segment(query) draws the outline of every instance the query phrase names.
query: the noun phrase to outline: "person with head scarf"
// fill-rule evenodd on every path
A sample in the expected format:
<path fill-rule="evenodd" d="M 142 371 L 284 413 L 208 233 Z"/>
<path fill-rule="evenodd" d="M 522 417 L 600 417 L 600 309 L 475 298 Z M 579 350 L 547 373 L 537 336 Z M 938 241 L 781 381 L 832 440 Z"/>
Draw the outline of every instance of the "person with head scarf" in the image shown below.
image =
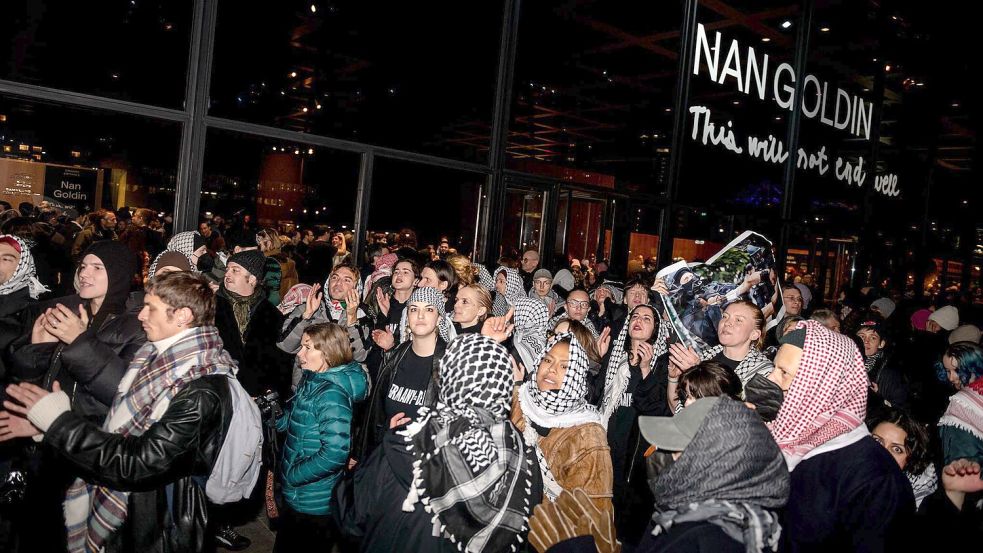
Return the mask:
<path fill-rule="evenodd" d="M 519 387 L 512 409 L 512 420 L 523 433 L 526 443 L 535 447 L 543 482 L 544 495 L 548 501 L 555 501 L 564 490 L 569 491 L 581 488 L 599 512 L 613 515 L 612 496 L 613 480 L 610 452 L 600 414 L 596 408 L 588 403 L 588 360 L 585 350 L 573 334 L 561 333 L 550 339 L 538 361 L 532 369 L 530 380 Z M 597 531 L 594 535 L 600 552 L 614 552 L 620 547 L 613 527 L 609 527 L 606 532 Z"/>
<path fill-rule="evenodd" d="M 439 361 L 443 357 L 449 335 L 449 323 L 444 310 L 444 296 L 437 288 L 417 288 L 407 300 L 403 325 L 406 329 L 403 339 L 399 345 L 385 352 L 367 406 L 368 412 L 360 432 L 359 445 L 355 452 L 357 459 L 366 458 L 381 442 L 386 432 L 391 429 L 404 427 L 407 423 L 419 419 L 420 408 L 435 406 L 440 388 L 438 373 Z"/>
<path fill-rule="evenodd" d="M 592 302 L 591 310 L 588 316 L 595 328 L 601 329 L 608 327 L 620 326 L 627 315 L 627 311 L 622 304 L 624 295 L 621 282 L 605 281 L 590 291 L 590 298 Z"/>
<path fill-rule="evenodd" d="M 211 270 L 213 263 L 212 258 L 208 255 L 206 241 L 198 231 L 187 231 L 175 234 L 168 242 L 165 252 L 179 252 L 187 257 L 189 261 L 193 272 L 207 272 Z M 162 252 L 152 263 L 149 270 L 149 278 L 156 274 L 156 270 L 160 257 L 164 252 Z"/>
<path fill-rule="evenodd" d="M 505 267 L 499 267 L 495 273 L 495 297 L 493 305 L 493 316 L 500 317 L 505 315 L 518 298 L 525 296 L 522 279 L 516 269 Z"/>
<path fill-rule="evenodd" d="M 414 458 L 411 485 L 402 506 L 402 512 L 411 512 L 423 505 L 425 511 L 432 514 L 432 525 L 439 525 L 440 536 L 460 545 L 459 550 L 476 553 L 483 552 L 510 551 L 520 546 L 527 529 L 532 507 L 542 500 L 542 485 L 534 449 L 525 443 L 520 432 L 509 419 L 512 393 L 512 371 L 507 352 L 491 338 L 471 333 L 452 342 L 440 364 L 441 395 L 435 408 L 422 410 L 422 418 L 400 432 Z"/>
<path fill-rule="evenodd" d="M 783 523 L 783 549 L 787 551 L 854 550 L 877 551 L 901 550 L 906 535 L 902 530 L 913 513 L 914 500 L 910 485 L 886 450 L 874 441 L 863 423 L 866 413 L 868 380 L 861 355 L 849 337 L 831 331 L 816 321 L 800 321 L 794 330 L 784 335 L 775 359 L 775 369 L 769 378 L 784 391 L 785 397 L 777 416 L 768 426 L 783 454 L 791 474 L 791 491 Z"/>
<path fill-rule="evenodd" d="M 697 400 L 674 417 L 640 417 L 639 424 L 645 439 L 661 451 L 671 452 L 675 461 L 649 482 L 655 498 L 655 510 L 649 529 L 636 551 L 688 551 L 741 552 L 778 551 L 782 529 L 778 513 L 789 498 L 790 479 L 783 457 L 760 418 L 744 405 L 727 397 L 710 397 Z"/>
<path fill-rule="evenodd" d="M 24 332 L 25 322 L 20 313 L 36 303 L 39 295 L 50 291 L 38 280 L 32 254 L 25 241 L 18 237 L 11 235 L 0 234 L 0 374 L 4 373 L 7 346 Z"/>
<path fill-rule="evenodd" d="M 639 415 L 654 416 L 671 415 L 666 398 L 666 384 L 668 360 L 666 341 L 671 327 L 661 321 L 656 309 L 652 305 L 644 304 L 634 308 L 606 353 L 602 368 L 595 379 L 593 397 L 600 410 L 602 424 L 606 426 L 613 467 L 615 519 L 621 540 L 626 543 L 637 544 L 648 521 L 652 499 L 646 486 L 636 485 L 644 482 L 646 478 L 643 454 L 648 446 L 640 437 L 637 423 Z"/>
<path fill-rule="evenodd" d="M 399 259 L 394 253 L 387 253 L 377 257 L 373 261 L 374 270 L 365 280 L 363 288 L 365 295 L 362 300 L 367 300 L 371 291 L 374 283 L 386 277 L 391 277 L 395 266 Z"/>

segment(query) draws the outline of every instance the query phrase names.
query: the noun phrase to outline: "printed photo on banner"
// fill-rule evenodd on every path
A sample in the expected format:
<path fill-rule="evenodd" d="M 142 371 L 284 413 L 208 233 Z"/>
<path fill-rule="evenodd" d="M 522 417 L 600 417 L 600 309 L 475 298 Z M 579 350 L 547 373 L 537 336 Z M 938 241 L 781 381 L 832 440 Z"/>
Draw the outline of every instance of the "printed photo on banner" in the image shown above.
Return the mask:
<path fill-rule="evenodd" d="M 676 330 L 670 341 L 677 341 L 700 352 L 718 344 L 717 326 L 726 307 L 731 303 L 740 299 L 748 299 L 762 309 L 766 322 L 766 330 L 777 324 L 784 312 L 772 244 L 766 237 L 751 231 L 745 231 L 704 263 L 688 263 L 683 259 L 661 270 L 656 275 L 666 283 L 669 295 L 661 296 L 664 314 Z"/>

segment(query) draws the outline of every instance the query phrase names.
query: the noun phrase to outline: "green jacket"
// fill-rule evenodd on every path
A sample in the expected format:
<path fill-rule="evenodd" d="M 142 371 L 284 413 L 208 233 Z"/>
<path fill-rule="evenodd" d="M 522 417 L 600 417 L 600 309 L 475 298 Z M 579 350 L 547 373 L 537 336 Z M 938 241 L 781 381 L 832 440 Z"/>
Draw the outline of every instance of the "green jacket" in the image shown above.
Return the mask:
<path fill-rule="evenodd" d="M 288 404 L 283 416 L 277 422 L 277 430 L 286 432 L 280 469 L 283 498 L 291 508 L 301 513 L 316 515 L 330 514 L 330 501 L 335 483 L 346 466 L 351 448 L 351 430 L 354 405 L 367 397 L 368 383 L 364 370 L 357 362 L 346 365 L 331 368 L 323 372 L 303 371 L 296 395 Z"/>

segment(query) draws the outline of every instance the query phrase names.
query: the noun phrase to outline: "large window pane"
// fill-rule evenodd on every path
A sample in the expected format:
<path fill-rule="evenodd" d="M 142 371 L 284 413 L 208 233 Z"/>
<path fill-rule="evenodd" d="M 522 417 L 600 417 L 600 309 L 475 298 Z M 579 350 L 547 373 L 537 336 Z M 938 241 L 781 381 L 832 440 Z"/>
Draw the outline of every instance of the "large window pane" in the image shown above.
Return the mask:
<path fill-rule="evenodd" d="M 0 160 L 0 198 L 15 206 L 22 202 L 57 207 L 81 214 L 100 208 L 117 209 L 125 206 L 131 208 L 145 207 L 169 216 L 173 213 L 180 132 L 179 125 L 97 111 L 70 108 L 39 102 L 0 97 L 0 139 L 3 151 Z"/>
<path fill-rule="evenodd" d="M 205 172 L 200 210 L 205 218 L 221 217 L 227 223 L 241 223 L 247 215 L 254 226 L 288 229 L 307 229 L 317 225 L 325 225 L 341 231 L 351 231 L 354 221 L 359 162 L 357 154 L 221 131 L 210 131 L 206 143 Z"/>
<path fill-rule="evenodd" d="M 664 191 L 672 127 L 672 97 L 676 79 L 681 17 L 680 2 L 543 2 L 523 2 L 520 22 L 510 135 L 507 149 L 509 166 L 523 172 L 560 178 L 569 182 L 654 194 Z"/>
<path fill-rule="evenodd" d="M 474 161 L 487 160 L 502 14 L 502 1 L 480 2 L 387 3 L 345 0 L 330 3 L 289 1 L 276 4 L 276 9 L 245 9 L 240 2 L 223 1 L 220 5 L 210 114 L 351 140 Z"/>
<path fill-rule="evenodd" d="M 369 212 L 368 231 L 370 235 L 378 233 L 394 234 L 403 229 L 410 229 L 416 234 L 416 247 L 439 246 L 442 238 L 448 238 L 448 246 L 467 256 L 473 252 L 478 235 L 480 204 L 486 175 L 388 159 L 377 159 L 373 173 L 372 196 Z"/>
<path fill-rule="evenodd" d="M 146 0 L 101 0 L 97 2 L 56 2 L 49 0 L 10 0 L 3 3 L 3 14 L 0 21 L 0 78 L 21 82 L 177 108 L 181 108 L 184 100 L 192 9 L 191 0 L 152 1 Z"/>

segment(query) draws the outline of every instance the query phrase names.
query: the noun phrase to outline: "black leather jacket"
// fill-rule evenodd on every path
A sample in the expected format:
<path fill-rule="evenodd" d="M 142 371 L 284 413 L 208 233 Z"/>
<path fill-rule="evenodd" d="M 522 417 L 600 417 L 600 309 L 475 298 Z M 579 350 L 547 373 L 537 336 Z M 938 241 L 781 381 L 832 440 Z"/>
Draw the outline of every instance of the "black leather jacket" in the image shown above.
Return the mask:
<path fill-rule="evenodd" d="M 385 401 L 396 372 L 412 342 L 407 341 L 384 353 L 381 367 L 376 381 L 372 383 L 372 390 L 369 402 L 366 405 L 367 413 L 353 444 L 352 455 L 355 459 L 365 459 L 382 441 L 385 434 L 389 429 L 389 422 L 385 413 Z M 442 357 L 446 348 L 446 343 L 438 337 L 432 363 L 432 376 L 424 397 L 425 406 L 432 408 L 436 405 L 439 393 L 439 361 Z"/>
<path fill-rule="evenodd" d="M 233 413 L 227 376 L 213 375 L 196 379 L 175 395 L 162 417 L 139 437 L 129 437 L 108 433 L 74 412 L 68 412 L 59 416 L 44 435 L 44 443 L 56 449 L 80 476 L 88 482 L 130 492 L 126 522 L 107 542 L 106 553 L 125 551 L 144 553 L 201 552 L 207 547 L 206 527 L 208 521 L 204 489 L 193 479 L 206 480 L 223 444 Z"/>

